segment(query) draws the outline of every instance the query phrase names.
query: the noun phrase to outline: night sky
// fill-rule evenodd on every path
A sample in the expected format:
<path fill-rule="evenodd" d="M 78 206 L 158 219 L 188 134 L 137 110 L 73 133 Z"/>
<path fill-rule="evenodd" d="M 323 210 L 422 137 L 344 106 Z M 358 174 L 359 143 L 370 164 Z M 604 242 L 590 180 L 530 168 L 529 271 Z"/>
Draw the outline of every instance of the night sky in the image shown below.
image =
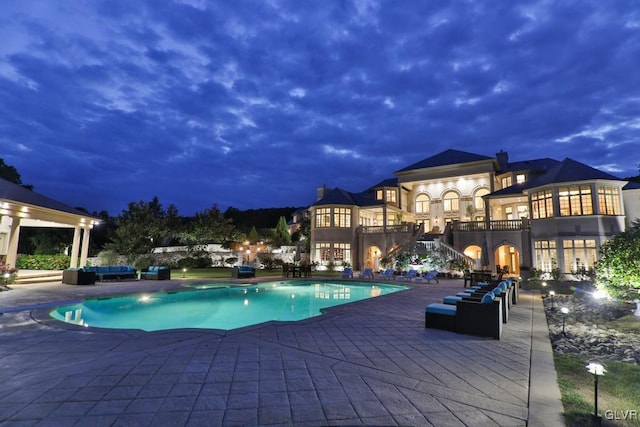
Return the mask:
<path fill-rule="evenodd" d="M 173 203 L 184 216 L 216 205 L 223 210 L 230 206 L 242 209 L 309 205 L 315 201 L 316 188 L 323 185 L 360 192 L 405 166 L 450 148 L 491 156 L 502 149 L 509 152 L 511 161 L 548 157 L 561 160 L 567 156 L 620 177 L 638 175 L 640 153 L 640 8 L 637 0 L 525 1 L 335 1 L 73 0 L 0 0 L 0 154 L 36 191 L 73 206 L 119 215 L 129 202 L 158 198 L 165 207 Z"/>

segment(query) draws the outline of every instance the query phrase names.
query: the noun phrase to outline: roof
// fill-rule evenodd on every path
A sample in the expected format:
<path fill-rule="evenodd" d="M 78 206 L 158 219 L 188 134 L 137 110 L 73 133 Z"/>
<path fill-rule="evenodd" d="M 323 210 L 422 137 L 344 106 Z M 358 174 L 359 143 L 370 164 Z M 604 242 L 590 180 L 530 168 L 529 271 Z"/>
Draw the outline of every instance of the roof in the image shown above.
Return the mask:
<path fill-rule="evenodd" d="M 560 161 L 554 159 L 548 158 L 543 158 L 537 159 L 523 161 L 513 162 L 509 162 L 506 170 L 499 172 L 510 172 L 528 170 L 526 171 L 543 172 L 549 170 L 561 163 Z"/>
<path fill-rule="evenodd" d="M 372 186 L 367 190 L 364 191 L 370 191 L 376 188 L 385 187 L 397 187 L 398 183 L 398 181 L 397 177 L 393 177 L 395 178 L 391 178 L 385 179 L 381 181 L 375 185 Z"/>
<path fill-rule="evenodd" d="M 623 188 L 623 190 L 627 190 L 640 189 L 640 182 L 633 181 L 629 181 Z"/>
<path fill-rule="evenodd" d="M 452 149 L 448 149 L 440 153 L 422 160 L 402 169 L 396 171 L 396 173 L 420 169 L 442 166 L 488 160 L 493 160 L 496 158 L 487 156 L 461 151 Z"/>
<path fill-rule="evenodd" d="M 617 177 L 584 164 L 569 158 L 565 158 L 564 160 L 544 174 L 534 177 L 527 186 L 529 188 L 552 184 L 577 181 L 602 180 L 611 180 L 622 181 Z"/>
<path fill-rule="evenodd" d="M 352 193 L 339 188 L 335 188 L 327 193 L 323 198 L 313 204 L 312 206 L 329 205 L 343 205 L 370 206 L 383 204 L 383 202 L 372 198 L 371 194 L 367 192 L 357 193 Z"/>
<path fill-rule="evenodd" d="M 87 213 L 71 207 L 63 203 L 27 189 L 4 179 L 0 178 L 0 200 L 6 200 L 51 209 L 57 211 L 64 212 L 85 217 L 92 217 Z"/>

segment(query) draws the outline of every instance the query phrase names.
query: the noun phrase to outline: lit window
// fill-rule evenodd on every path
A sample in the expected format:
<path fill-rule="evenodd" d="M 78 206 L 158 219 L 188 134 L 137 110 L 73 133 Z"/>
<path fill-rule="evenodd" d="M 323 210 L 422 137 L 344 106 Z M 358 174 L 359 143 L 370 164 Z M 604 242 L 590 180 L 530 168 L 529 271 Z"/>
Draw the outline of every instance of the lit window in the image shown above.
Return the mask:
<path fill-rule="evenodd" d="M 599 213 L 602 215 L 620 215 L 621 210 L 620 207 L 620 198 L 619 189 L 616 187 L 598 187 L 598 193 Z"/>
<path fill-rule="evenodd" d="M 333 259 L 334 263 L 339 264 L 346 262 L 351 263 L 351 251 L 349 243 L 333 243 Z"/>
<path fill-rule="evenodd" d="M 516 183 L 521 184 L 519 183 L 524 183 L 526 180 L 526 176 L 523 174 L 517 174 L 516 177 Z"/>
<path fill-rule="evenodd" d="M 319 228 L 326 227 L 330 227 L 331 225 L 331 209 L 329 208 L 319 208 L 317 209 L 316 210 L 316 227 Z"/>
<path fill-rule="evenodd" d="M 376 200 L 383 200 L 383 190 L 377 190 L 376 193 Z"/>
<path fill-rule="evenodd" d="M 444 194 L 443 200 L 444 212 L 455 212 L 459 211 L 459 197 L 457 193 L 453 191 L 450 191 Z"/>
<path fill-rule="evenodd" d="M 315 246 L 315 253 L 316 251 L 315 258 L 318 260 L 322 263 L 326 263 L 330 261 L 331 259 L 331 248 L 329 243 L 316 243 Z"/>
<path fill-rule="evenodd" d="M 546 190 L 531 194 L 531 199 L 532 203 L 533 219 L 540 219 L 553 217 L 553 205 L 552 194 L 551 190 Z"/>
<path fill-rule="evenodd" d="M 570 187 L 560 187 L 558 193 L 559 198 L 560 216 L 568 216 L 593 215 L 593 209 L 590 186 L 572 186 Z"/>
<path fill-rule="evenodd" d="M 512 206 L 508 206 L 504 208 L 505 212 L 505 215 L 507 220 L 513 220 L 513 208 Z"/>
<path fill-rule="evenodd" d="M 420 194 L 416 197 L 415 208 L 415 212 L 418 213 L 429 213 L 430 207 L 430 201 L 429 197 L 425 194 Z"/>
<path fill-rule="evenodd" d="M 334 227 L 348 228 L 351 227 L 351 208 L 334 208 Z"/>
<path fill-rule="evenodd" d="M 502 188 L 504 188 L 508 187 L 512 185 L 512 178 L 510 175 L 506 177 L 503 177 L 501 180 Z"/>
<path fill-rule="evenodd" d="M 564 272 L 579 272 L 591 269 L 597 260 L 597 255 L 596 240 L 564 240 L 563 243 L 564 267 Z"/>
<path fill-rule="evenodd" d="M 555 265 L 557 257 L 556 245 L 556 241 L 534 241 L 534 253 L 536 262 L 536 266 L 539 270 L 547 272 L 551 272 Z"/>
<path fill-rule="evenodd" d="M 485 188 L 481 188 L 476 191 L 474 195 L 474 205 L 477 210 L 484 211 L 484 206 L 485 208 L 483 196 L 489 194 L 489 190 Z"/>
<path fill-rule="evenodd" d="M 386 201 L 392 203 L 396 203 L 396 190 L 386 190 Z"/>

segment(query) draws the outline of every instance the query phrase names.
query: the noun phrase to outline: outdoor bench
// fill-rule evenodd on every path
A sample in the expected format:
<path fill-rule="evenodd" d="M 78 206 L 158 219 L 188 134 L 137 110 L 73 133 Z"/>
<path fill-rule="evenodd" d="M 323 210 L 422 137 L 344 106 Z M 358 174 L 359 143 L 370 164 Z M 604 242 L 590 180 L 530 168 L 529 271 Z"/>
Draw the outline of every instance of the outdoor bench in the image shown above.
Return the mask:
<path fill-rule="evenodd" d="M 171 269 L 167 266 L 151 266 L 141 271 L 140 276 L 141 279 L 152 280 L 167 280 L 171 279 Z"/>

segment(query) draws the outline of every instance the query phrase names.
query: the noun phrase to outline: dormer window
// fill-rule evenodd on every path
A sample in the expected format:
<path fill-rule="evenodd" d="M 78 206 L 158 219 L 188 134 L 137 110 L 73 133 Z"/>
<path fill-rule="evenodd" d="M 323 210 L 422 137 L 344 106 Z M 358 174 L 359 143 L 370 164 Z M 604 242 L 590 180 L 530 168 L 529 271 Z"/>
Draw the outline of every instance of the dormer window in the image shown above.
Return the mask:
<path fill-rule="evenodd" d="M 510 174 L 509 176 L 503 177 L 501 180 L 502 189 L 508 187 L 512 185 L 512 178 Z"/>
<path fill-rule="evenodd" d="M 386 196 L 385 200 L 388 202 L 392 203 L 396 203 L 397 199 L 396 190 L 386 190 Z"/>
<path fill-rule="evenodd" d="M 525 182 L 526 181 L 526 177 L 525 174 L 517 174 L 516 177 L 516 183 L 520 184 Z"/>

